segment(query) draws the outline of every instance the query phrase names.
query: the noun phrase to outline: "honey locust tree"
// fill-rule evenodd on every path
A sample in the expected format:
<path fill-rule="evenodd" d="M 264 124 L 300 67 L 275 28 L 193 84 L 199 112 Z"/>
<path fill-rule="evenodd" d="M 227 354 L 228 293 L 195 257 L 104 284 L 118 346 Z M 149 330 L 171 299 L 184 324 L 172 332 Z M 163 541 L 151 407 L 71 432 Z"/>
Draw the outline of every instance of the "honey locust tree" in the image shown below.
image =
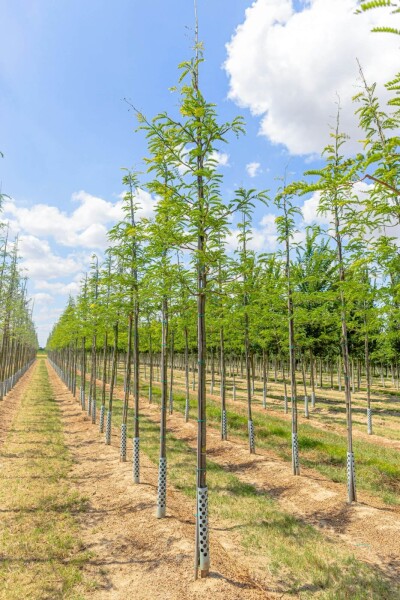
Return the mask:
<path fill-rule="evenodd" d="M 293 194 L 290 189 L 291 188 L 284 186 L 279 189 L 274 201 L 279 213 L 275 220 L 278 234 L 278 241 L 283 247 L 281 254 L 284 264 L 286 291 L 288 325 L 290 381 L 291 391 L 292 459 L 292 470 L 294 475 L 300 475 L 300 468 L 298 444 L 298 423 L 297 400 L 296 375 L 296 348 L 294 314 L 293 291 L 293 281 L 291 259 L 291 251 L 293 244 L 293 238 L 296 231 L 296 218 L 301 215 L 300 209 L 293 204 Z"/>
<path fill-rule="evenodd" d="M 252 388 L 251 367 L 253 356 L 252 357 L 250 334 L 250 321 L 252 313 L 252 306 L 255 301 L 258 289 L 257 281 L 259 272 L 255 252 L 249 249 L 249 242 L 251 241 L 252 221 L 252 216 L 256 201 L 266 201 L 266 197 L 265 192 L 257 193 L 255 189 L 246 190 L 242 188 L 237 191 L 237 196 L 241 209 L 241 217 L 238 223 L 238 241 L 239 245 L 237 266 L 236 268 L 238 275 L 238 294 L 242 299 L 243 336 L 245 357 L 246 383 L 247 403 L 248 433 L 249 449 L 250 453 L 255 453 L 255 437 L 254 426 L 252 416 Z"/>
<path fill-rule="evenodd" d="M 234 211 L 241 206 L 240 200 L 224 201 L 220 191 L 221 177 L 217 169 L 216 152 L 226 140 L 228 133 L 238 134 L 243 131 L 243 121 L 239 117 L 228 123 L 219 124 L 215 105 L 206 100 L 201 90 L 199 78 L 200 66 L 203 61 L 201 44 L 196 41 L 194 58 L 180 65 L 181 75 L 178 91 L 180 95 L 180 114 L 175 117 L 163 112 L 150 121 L 141 113 L 136 113 L 142 128 L 146 131 L 149 151 L 147 162 L 149 170 L 153 175 L 157 185 L 162 187 L 169 214 L 179 223 L 179 235 L 175 236 L 174 246 L 187 252 L 191 267 L 195 273 L 194 295 L 197 302 L 198 386 L 197 390 L 198 410 L 197 476 L 196 486 L 197 505 L 195 577 L 200 569 L 202 576 L 208 576 L 210 561 L 208 535 L 208 499 L 206 453 L 206 326 L 207 300 L 212 292 L 212 284 L 218 277 L 219 258 L 224 250 L 221 244 L 228 232 L 229 219 Z"/>
<path fill-rule="evenodd" d="M 139 425 L 139 317 L 140 291 L 140 279 L 143 274 L 146 257 L 145 251 L 146 231 L 147 222 L 139 217 L 138 212 L 141 206 L 139 199 L 139 183 L 137 174 L 125 168 L 126 173 L 123 178 L 123 182 L 127 189 L 124 195 L 122 209 L 124 213 L 124 218 L 112 228 L 109 234 L 110 239 L 115 244 L 114 251 L 118 256 L 119 263 L 121 267 L 120 277 L 121 283 L 126 290 L 126 305 L 128 325 L 128 332 L 125 385 L 121 430 L 120 451 L 121 460 L 126 462 L 126 448 L 129 398 L 133 363 L 134 430 L 133 435 L 133 482 L 140 483 L 140 448 Z"/>
<path fill-rule="evenodd" d="M 359 255 L 364 248 L 365 221 L 362 217 L 363 213 L 360 209 L 360 199 L 354 191 L 353 183 L 357 166 L 353 159 L 345 157 L 343 153 L 346 135 L 340 132 L 340 108 L 337 114 L 336 126 L 331 135 L 332 142 L 324 149 L 325 166 L 321 169 L 307 172 L 317 179 L 314 183 L 302 187 L 304 192 L 318 192 L 319 203 L 318 212 L 328 217 L 330 225 L 328 233 L 333 241 L 336 253 L 338 302 L 340 307 L 341 339 L 342 358 L 344 374 L 347 433 L 347 477 L 348 499 L 349 503 L 356 501 L 355 465 L 353 448 L 352 419 L 352 403 L 350 381 L 350 366 L 348 324 L 349 316 L 349 297 L 351 293 L 351 282 L 348 277 L 349 266 L 355 255 Z"/>

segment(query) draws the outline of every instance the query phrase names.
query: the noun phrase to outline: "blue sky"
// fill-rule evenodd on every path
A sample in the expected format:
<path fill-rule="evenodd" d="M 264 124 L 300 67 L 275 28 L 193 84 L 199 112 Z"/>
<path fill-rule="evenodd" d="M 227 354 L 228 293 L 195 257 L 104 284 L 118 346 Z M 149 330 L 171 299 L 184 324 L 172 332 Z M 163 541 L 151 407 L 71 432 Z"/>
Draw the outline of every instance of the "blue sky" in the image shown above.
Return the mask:
<path fill-rule="evenodd" d="M 190 56 L 193 42 L 193 1 L 129 0 L 0 0 L 2 35 L 0 39 L 0 149 L 6 155 L 0 162 L 1 189 L 13 198 L 5 204 L 3 218 L 10 221 L 13 234 L 19 233 L 23 268 L 28 269 L 30 292 L 36 303 L 35 314 L 41 344 L 66 301 L 69 292 L 74 293 L 92 252 L 104 249 L 105 231 L 117 218 L 121 191 L 121 167 L 132 166 L 140 170 L 146 150 L 142 136 L 134 132 L 137 123 L 124 100 L 125 96 L 150 117 L 163 110 L 176 110 L 177 97 L 168 90 L 178 81 L 177 64 Z M 356 92 L 357 78 L 356 56 L 361 59 L 368 77 L 382 83 L 395 73 L 399 43 L 370 34 L 370 27 L 380 16 L 353 17 L 356 0 L 255 0 L 199 0 L 200 38 L 205 42 L 205 61 L 200 79 L 207 99 L 216 103 L 223 121 L 242 113 L 246 120 L 247 136 L 220 149 L 225 193 L 229 194 L 237 185 L 274 189 L 287 164 L 297 178 L 310 165 L 318 164 L 318 155 L 329 136 L 329 124 L 335 112 L 336 92 L 340 93 L 346 130 L 354 137 L 349 150 L 355 149 L 357 133 L 350 97 Z M 260 250 L 272 250 L 275 243 L 273 209 L 260 208 L 255 215 L 254 246 Z M 305 223 L 315 218 L 315 202 L 305 206 Z M 152 199 L 143 195 L 144 211 L 151 215 Z"/>
<path fill-rule="evenodd" d="M 127 97 L 150 116 L 169 107 L 175 99 L 168 90 L 177 80 L 177 63 L 190 56 L 193 34 L 193 7 L 190 1 L 175 2 L 118 0 L 112 3 L 104 0 L 16 0 L 12 2 L 4 0 L 0 3 L 3 27 L 1 54 L 4 62 L 1 75 L 2 103 L 0 127 L 3 148 L 6 155 L 2 168 L 3 187 L 21 200 L 29 202 L 51 202 L 63 207 L 73 190 L 88 189 L 94 194 L 108 197 L 120 190 L 121 165 L 139 164 L 144 153 L 143 143 L 133 133 L 135 122 L 122 98 Z M 247 2 L 220 0 L 204 2 L 201 11 L 201 36 L 205 43 L 207 62 L 203 77 L 210 96 L 230 115 L 238 111 L 233 104 L 226 102 L 227 78 L 221 68 L 225 55 L 225 44 L 242 18 Z"/>

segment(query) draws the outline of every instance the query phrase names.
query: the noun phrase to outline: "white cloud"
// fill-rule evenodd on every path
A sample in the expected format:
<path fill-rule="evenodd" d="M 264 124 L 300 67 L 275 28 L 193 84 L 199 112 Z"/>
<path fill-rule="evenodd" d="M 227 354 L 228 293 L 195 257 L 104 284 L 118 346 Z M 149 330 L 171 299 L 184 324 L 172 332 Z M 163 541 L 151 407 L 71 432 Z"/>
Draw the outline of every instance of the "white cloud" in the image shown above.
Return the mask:
<path fill-rule="evenodd" d="M 215 151 L 214 150 L 211 154 L 210 158 L 214 161 L 216 161 L 217 166 L 220 166 L 225 167 L 230 166 L 229 163 L 229 154 L 221 152 Z"/>
<path fill-rule="evenodd" d="M 256 177 L 258 175 L 261 166 L 259 162 L 252 162 L 247 164 L 246 165 L 246 170 L 248 175 L 252 178 Z"/>
<path fill-rule="evenodd" d="M 62 309 L 59 304 L 65 305 L 66 297 L 71 294 L 76 295 L 79 291 L 82 272 L 87 270 L 91 261 L 91 255 L 94 250 L 100 257 L 109 244 L 107 233 L 109 228 L 124 217 L 123 205 L 125 192 L 121 193 L 114 203 L 82 191 L 72 194 L 72 202 L 69 210 L 61 210 L 55 206 L 40 203 L 29 207 L 21 206 L 13 199 L 5 201 L 2 219 L 10 223 L 10 236 L 19 236 L 20 265 L 23 273 L 28 276 L 30 296 L 35 302 L 35 319 L 39 324 L 40 342 L 44 343 L 47 335 Z M 135 195 L 138 208 L 137 213 L 139 217 L 152 218 L 157 201 L 150 193 L 138 188 Z"/>
<path fill-rule="evenodd" d="M 301 209 L 303 217 L 303 221 L 305 225 L 317 224 L 318 225 L 325 226 L 330 224 L 332 220 L 330 214 L 321 214 L 318 209 L 321 195 L 319 191 L 313 193 L 309 199 L 305 200 Z M 371 190 L 373 186 L 362 181 L 361 181 L 354 184 L 353 189 L 353 194 L 358 197 L 361 201 L 365 199 L 365 195 Z"/>
<path fill-rule="evenodd" d="M 154 214 L 155 209 L 157 204 L 157 198 L 155 198 L 148 192 L 138 187 L 135 194 L 135 202 L 137 206 L 137 216 L 140 218 L 151 218 Z M 120 203 L 115 206 L 119 216 L 111 221 L 115 222 L 123 217 L 122 206 Z M 120 196 L 122 200 L 127 192 L 123 192 Z"/>
<path fill-rule="evenodd" d="M 229 97 L 241 106 L 249 108 L 253 114 L 261 117 L 260 133 L 266 136 L 274 143 L 284 144 L 293 155 L 319 153 L 329 139 L 329 127 L 336 112 L 337 94 L 343 107 L 341 118 L 342 129 L 356 140 L 359 136 L 352 98 L 357 91 L 358 68 L 356 58 L 361 62 L 368 82 L 377 82 L 382 98 L 386 98 L 383 83 L 392 78 L 398 70 L 399 58 L 399 42 L 396 36 L 373 34 L 370 30 L 375 24 L 387 24 L 388 15 L 386 11 L 370 11 L 360 15 L 354 15 L 358 0 L 311 0 L 304 2 L 302 11 L 296 13 L 292 0 L 255 0 L 250 8 L 246 10 L 244 23 L 238 27 L 227 47 L 228 54 L 225 67 L 230 79 Z M 390 15 L 390 25 L 400 28 L 400 15 Z M 349 148 L 355 150 L 356 144 L 354 140 Z"/>
<path fill-rule="evenodd" d="M 329 215 L 322 215 L 318 212 L 318 208 L 320 199 L 320 192 L 314 192 L 310 199 L 305 200 L 302 209 L 304 223 L 307 225 L 315 224 L 326 225 L 330 223 Z"/>
<path fill-rule="evenodd" d="M 4 219 L 9 220 L 12 231 L 43 238 L 53 238 L 56 243 L 66 247 L 83 248 L 94 250 L 105 250 L 108 245 L 107 232 L 110 226 L 123 218 L 124 214 L 122 209 L 125 192 L 120 195 L 118 200 L 114 204 L 83 191 L 72 194 L 73 205 L 79 204 L 69 214 L 54 206 L 43 204 L 36 204 L 30 207 L 20 207 L 15 200 L 9 200 L 4 203 Z M 150 218 L 153 214 L 157 201 L 146 191 L 138 189 L 136 195 L 136 199 L 138 206 L 138 216 Z"/>
<path fill-rule="evenodd" d="M 277 249 L 277 233 L 275 221 L 276 215 L 268 213 L 260 220 L 259 225 L 251 228 L 251 238 L 248 244 L 248 248 L 257 252 L 271 252 Z M 225 240 L 227 249 L 230 252 L 237 250 L 239 246 L 238 236 L 240 231 L 236 228 L 231 228 Z"/>
<path fill-rule="evenodd" d="M 21 268 L 26 271 L 28 276 L 34 283 L 36 279 L 44 280 L 53 279 L 74 275 L 83 269 L 83 265 L 75 256 L 71 254 L 65 257 L 55 254 L 52 250 L 47 240 L 40 239 L 31 235 L 21 235 L 19 239 L 19 250 L 21 257 Z"/>
<path fill-rule="evenodd" d="M 38 292 L 40 293 L 35 293 L 31 294 L 31 297 L 33 301 L 34 299 L 35 306 L 40 305 L 44 305 L 46 306 L 53 302 L 53 296 L 47 293 L 42 293 Z"/>
<path fill-rule="evenodd" d="M 35 289 L 42 290 L 48 290 L 53 294 L 52 298 L 54 298 L 54 295 L 77 295 L 81 287 L 80 282 L 81 276 L 79 275 L 79 280 L 72 281 L 68 283 L 56 282 L 50 282 L 46 280 L 39 280 L 35 281 Z"/>

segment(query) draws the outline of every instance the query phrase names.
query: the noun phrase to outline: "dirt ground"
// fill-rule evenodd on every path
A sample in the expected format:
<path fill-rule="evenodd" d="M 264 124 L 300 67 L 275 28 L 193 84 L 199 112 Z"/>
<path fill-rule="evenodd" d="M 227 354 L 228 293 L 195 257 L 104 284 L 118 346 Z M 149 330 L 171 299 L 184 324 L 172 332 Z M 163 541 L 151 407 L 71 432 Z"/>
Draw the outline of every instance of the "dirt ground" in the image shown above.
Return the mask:
<path fill-rule="evenodd" d="M 352 505 L 346 504 L 346 485 L 332 482 L 319 473 L 310 469 L 302 469 L 302 476 L 296 478 L 292 474 L 290 464 L 278 459 L 272 452 L 258 449 L 256 455 L 249 455 L 247 442 L 239 440 L 221 442 L 219 432 L 209 428 L 207 432 L 207 451 L 210 459 L 232 472 L 241 480 L 253 485 L 277 499 L 282 509 L 299 517 L 330 535 L 339 536 L 342 542 L 346 544 L 355 556 L 366 562 L 376 565 L 391 577 L 398 577 L 400 566 L 400 509 L 396 507 L 388 507 L 363 491 L 359 492 L 359 502 Z M 196 422 L 185 423 L 183 416 L 176 412 L 168 417 L 168 430 L 176 437 L 195 447 L 197 431 Z M 144 404 L 141 413 L 157 421 L 159 410 L 157 406 Z"/>
<path fill-rule="evenodd" d="M 336 390 L 323 389 L 317 389 L 317 400 L 315 409 L 311 409 L 311 402 L 309 398 L 309 408 L 310 418 L 304 418 L 302 397 L 300 393 L 298 399 L 298 415 L 299 423 L 305 423 L 323 431 L 327 431 L 341 435 L 346 435 L 346 426 L 344 420 L 344 415 L 338 415 L 331 411 L 329 402 L 340 403 L 341 393 Z M 366 421 L 365 410 L 366 402 L 362 393 L 352 394 L 354 411 L 362 409 L 362 415 L 357 417 L 357 411 L 353 415 L 354 422 L 353 431 L 354 438 L 366 441 L 377 445 L 400 450 L 400 440 L 392 439 L 376 433 L 369 435 L 366 430 Z M 372 394 L 373 406 L 373 427 L 381 426 L 399 435 L 400 431 L 400 424 L 399 420 L 400 414 L 395 401 L 391 399 L 385 400 L 375 394 Z M 231 392 L 227 396 L 227 405 L 232 409 L 239 407 L 245 410 L 246 402 L 244 395 L 245 381 L 236 377 L 236 384 L 241 387 L 237 389 L 236 401 L 232 401 Z M 267 396 L 268 414 L 289 421 L 291 418 L 290 414 L 284 415 L 283 410 L 283 401 Z M 254 412 L 265 414 L 265 409 L 261 408 L 262 394 L 260 388 L 261 382 L 257 382 L 258 386 L 252 407 Z M 175 383 L 174 388 L 184 394 L 185 390 L 182 371 L 176 370 L 174 375 Z M 284 391 L 283 384 L 279 383 L 269 382 L 268 389 L 271 394 L 283 396 Z M 218 384 L 214 385 L 215 394 L 209 394 L 209 381 L 207 387 L 207 397 L 218 402 L 220 398 L 218 391 Z M 389 408 L 391 414 L 387 416 L 382 416 L 382 411 Z M 361 429 L 356 419 L 365 421 Z M 336 422 L 340 417 L 343 423 Z M 329 422 L 320 419 L 329 418 Z"/>
<path fill-rule="evenodd" d="M 221 442 L 219 432 L 209 428 L 207 432 L 207 450 L 209 458 L 243 481 L 251 484 L 275 498 L 283 510 L 295 515 L 329 535 L 340 539 L 356 557 L 363 561 L 376 566 L 392 578 L 398 579 L 400 570 L 400 508 L 396 506 L 387 506 L 377 498 L 363 491 L 358 493 L 358 502 L 350 505 L 346 501 L 346 488 L 344 484 L 333 482 L 311 468 L 302 468 L 302 476 L 296 478 L 292 474 L 290 464 L 281 460 L 272 452 L 262 449 L 257 449 L 257 455 L 249 455 L 247 442 L 237 439 L 233 441 Z M 196 443 L 197 428 L 195 421 L 185 423 L 182 414 L 175 412 L 168 416 L 168 429 L 177 439 L 182 439 L 194 449 Z M 155 404 L 149 405 L 147 398 L 141 398 L 141 413 L 155 422 L 159 422 L 159 407 Z M 382 444 L 394 448 L 397 443 L 393 440 L 385 439 Z M 115 394 L 121 398 L 124 390 L 118 385 Z M 365 435 L 365 439 L 377 438 L 376 443 L 382 442 L 381 436 L 369 436 Z M 322 429 L 331 429 L 322 423 L 317 424 Z M 364 434 L 358 430 L 357 437 L 364 438 Z M 241 400 L 236 400 L 235 405 L 241 404 Z M 254 407 L 256 411 L 264 409 Z"/>
<path fill-rule="evenodd" d="M 69 479 L 78 493 L 87 499 L 87 509 L 74 515 L 79 524 L 81 538 L 91 557 L 85 567 L 85 576 L 97 584 L 84 597 L 95 600 L 115 600 L 123 598 L 173 600 L 209 598 L 235 600 L 284 598 L 289 597 L 276 589 L 273 578 L 264 573 L 262 580 L 249 559 L 241 551 L 234 532 L 225 530 L 216 522 L 212 524 L 211 539 L 212 570 L 209 578 L 193 581 L 194 531 L 193 502 L 177 490 L 169 489 L 167 519 L 155 519 L 157 483 L 157 467 L 142 453 L 141 459 L 141 484 L 136 486 L 132 482 L 132 462 L 119 462 L 119 431 L 113 431 L 112 446 L 107 446 L 76 400 L 47 363 L 51 385 L 61 412 L 66 444 L 74 462 Z M 211 459 L 244 482 L 252 484 L 276 499 L 282 509 L 315 526 L 330 537 L 338 539 L 358 558 L 377 567 L 396 580 L 400 571 L 400 510 L 396 507 L 388 507 L 362 492 L 357 503 L 351 506 L 346 503 L 345 485 L 331 481 L 310 469 L 303 469 L 301 477 L 292 477 L 290 466 L 268 451 L 258 449 L 256 455 L 249 455 L 246 442 L 238 439 L 221 443 L 218 432 L 208 428 L 208 453 Z M 0 445 L 5 438 L 33 373 L 33 366 L 1 404 Z M 194 448 L 197 428 L 195 422 L 186 423 L 179 412 L 168 417 L 168 430 Z M 141 413 L 156 423 L 159 419 L 159 408 L 142 399 Z M 128 456 L 133 452 L 129 445 Z"/>
<path fill-rule="evenodd" d="M 212 570 L 210 578 L 193 581 L 194 534 L 193 504 L 180 493 L 169 492 L 167 519 L 155 519 L 157 480 L 157 469 L 143 454 L 141 460 L 141 484 L 136 486 L 132 482 L 131 462 L 123 463 L 119 462 L 119 439 L 115 431 L 111 446 L 106 446 L 96 427 L 91 424 L 77 402 L 57 376 L 52 368 L 48 366 L 50 379 L 56 400 L 59 404 L 64 422 L 66 443 L 73 458 L 74 466 L 71 475 L 79 493 L 88 499 L 88 510 L 76 516 L 79 521 L 82 539 L 94 556 L 89 562 L 88 576 L 99 582 L 98 588 L 84 597 L 96 599 L 118 600 L 123 598 L 173 600 L 209 598 L 225 600 L 283 598 L 282 594 L 277 595 L 262 588 L 234 556 L 234 538 L 213 535 L 211 540 Z M 133 451 L 128 446 L 128 455 Z"/>
<path fill-rule="evenodd" d="M 359 492 L 357 504 L 349 505 L 346 501 L 346 489 L 344 484 L 333 482 L 314 470 L 307 468 L 302 468 L 302 476 L 294 477 L 291 472 L 291 465 L 278 458 L 273 452 L 258 449 L 256 455 L 249 455 L 247 443 L 236 438 L 234 441 L 221 442 L 218 431 L 209 428 L 207 434 L 207 445 L 208 457 L 244 482 L 251 484 L 275 498 L 283 510 L 295 515 L 323 532 L 340 540 L 356 557 L 365 562 L 376 566 L 392 578 L 397 579 L 400 571 L 400 508 L 386 505 L 374 496 L 369 495 L 363 491 Z M 195 422 L 184 423 L 183 415 L 177 412 L 168 416 L 168 430 L 177 438 L 183 440 L 193 448 L 196 444 L 197 427 Z M 141 413 L 155 422 L 159 422 L 159 407 L 155 404 L 149 405 L 147 399 L 141 399 Z M 156 486 L 156 469 L 151 463 L 148 468 L 153 472 L 154 484 Z M 117 385 L 116 394 L 121 398 L 122 388 Z M 114 443 L 117 450 L 119 441 L 116 437 Z M 393 440 L 387 440 L 388 446 L 392 446 Z M 230 549 L 236 547 L 228 543 Z M 244 561 L 240 556 L 240 564 Z"/>

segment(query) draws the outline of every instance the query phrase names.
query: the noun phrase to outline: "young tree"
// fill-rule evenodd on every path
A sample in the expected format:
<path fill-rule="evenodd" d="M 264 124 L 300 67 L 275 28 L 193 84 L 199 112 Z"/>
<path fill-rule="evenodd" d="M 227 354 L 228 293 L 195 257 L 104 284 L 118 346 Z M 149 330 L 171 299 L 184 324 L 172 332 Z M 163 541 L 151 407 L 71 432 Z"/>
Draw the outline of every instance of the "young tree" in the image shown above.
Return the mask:
<path fill-rule="evenodd" d="M 254 251 L 250 251 L 248 246 L 251 239 L 251 227 L 253 210 L 257 201 L 266 201 L 266 196 L 265 192 L 257 193 L 255 189 L 246 190 L 242 188 L 237 191 L 238 202 L 241 207 L 241 219 L 238 225 L 239 232 L 238 239 L 240 247 L 238 252 L 239 256 L 239 261 L 237 269 L 240 281 L 240 294 L 243 299 L 244 346 L 245 354 L 246 376 L 247 408 L 249 449 L 250 453 L 255 453 L 255 439 L 254 426 L 252 416 L 252 390 L 251 369 L 252 359 L 250 343 L 250 318 L 253 308 L 252 304 L 255 299 L 257 287 L 256 281 L 257 277 L 256 257 Z"/>
<path fill-rule="evenodd" d="M 316 401 L 314 372 L 315 366 L 315 357 L 322 357 L 330 352 L 336 357 L 339 344 L 337 321 L 338 317 L 336 295 L 333 283 L 337 278 L 334 251 L 330 245 L 329 240 L 319 239 L 320 233 L 318 228 L 307 228 L 304 244 L 296 249 L 296 260 L 292 266 L 292 270 L 294 285 L 294 299 L 296 307 L 296 330 L 303 357 L 302 364 L 304 364 L 305 356 L 308 356 L 310 367 L 311 401 L 313 409 Z"/>
<path fill-rule="evenodd" d="M 330 218 L 330 234 L 335 244 L 337 256 L 338 286 L 340 309 L 342 357 L 344 373 L 346 410 L 347 432 L 347 476 L 348 498 L 349 503 L 356 501 L 356 487 L 352 427 L 352 406 L 350 382 L 350 368 L 348 326 L 348 312 L 347 299 L 348 289 L 346 274 L 348 259 L 347 255 L 360 249 L 360 236 L 364 233 L 363 228 L 364 223 L 359 214 L 359 199 L 354 192 L 353 184 L 356 168 L 353 160 L 344 158 L 341 150 L 347 137 L 339 130 L 339 109 L 338 112 L 335 131 L 331 133 L 332 141 L 325 149 L 326 165 L 321 169 L 307 172 L 318 178 L 317 182 L 305 187 L 304 191 L 318 191 L 320 194 L 318 211 Z"/>
<path fill-rule="evenodd" d="M 133 354 L 133 381 L 134 415 L 133 456 L 133 479 L 135 483 L 140 483 L 140 455 L 139 420 L 139 282 L 140 272 L 144 267 L 145 256 L 144 243 L 146 237 L 145 222 L 137 219 L 137 213 L 140 207 L 138 200 L 139 192 L 139 182 L 135 173 L 126 169 L 126 174 L 123 178 L 123 182 L 127 187 L 127 191 L 124 196 L 123 210 L 125 214 L 125 219 L 114 226 L 110 232 L 110 239 L 118 245 L 118 253 L 121 266 L 123 283 L 128 292 L 127 304 L 128 314 L 128 338 L 126 364 L 125 391 L 124 396 L 120 451 L 121 460 L 126 462 L 126 447 L 128 412 L 129 397 L 131 382 L 131 363 Z"/>
<path fill-rule="evenodd" d="M 189 251 L 192 265 L 196 272 L 195 294 L 197 301 L 198 393 L 197 501 L 196 550 L 196 576 L 199 567 L 203 577 L 208 574 L 210 562 L 208 538 L 208 493 L 206 475 L 206 320 L 207 298 L 211 291 L 211 285 L 221 251 L 220 240 L 225 239 L 228 229 L 228 220 L 237 203 L 233 202 L 223 203 L 219 189 L 220 179 L 214 154 L 217 144 L 223 143 L 229 131 L 238 135 L 243 129 L 242 119 L 238 118 L 231 123 L 219 124 L 214 105 L 205 100 L 199 85 L 199 68 L 202 61 L 202 48 L 197 39 L 197 27 L 194 59 L 180 64 L 182 72 L 180 81 L 185 82 L 181 89 L 180 117 L 174 118 L 163 112 L 149 122 L 142 113 L 138 113 L 139 121 L 147 133 L 150 155 L 147 160 L 150 172 L 159 170 L 159 185 L 165 186 L 165 164 L 174 177 L 167 177 L 169 212 L 179 220 L 181 233 L 175 241 L 175 247 Z"/>
<path fill-rule="evenodd" d="M 285 185 L 278 193 L 275 199 L 275 204 L 281 213 L 275 220 L 278 234 L 278 242 L 284 245 L 283 256 L 284 254 L 288 321 L 289 335 L 289 357 L 290 371 L 291 393 L 292 429 L 292 467 L 293 475 L 300 475 L 300 468 L 298 444 L 298 425 L 297 402 L 296 377 L 296 356 L 293 295 L 293 286 L 291 270 L 291 245 L 296 228 L 296 217 L 301 215 L 301 211 L 293 204 L 292 195 L 289 190 Z"/>

